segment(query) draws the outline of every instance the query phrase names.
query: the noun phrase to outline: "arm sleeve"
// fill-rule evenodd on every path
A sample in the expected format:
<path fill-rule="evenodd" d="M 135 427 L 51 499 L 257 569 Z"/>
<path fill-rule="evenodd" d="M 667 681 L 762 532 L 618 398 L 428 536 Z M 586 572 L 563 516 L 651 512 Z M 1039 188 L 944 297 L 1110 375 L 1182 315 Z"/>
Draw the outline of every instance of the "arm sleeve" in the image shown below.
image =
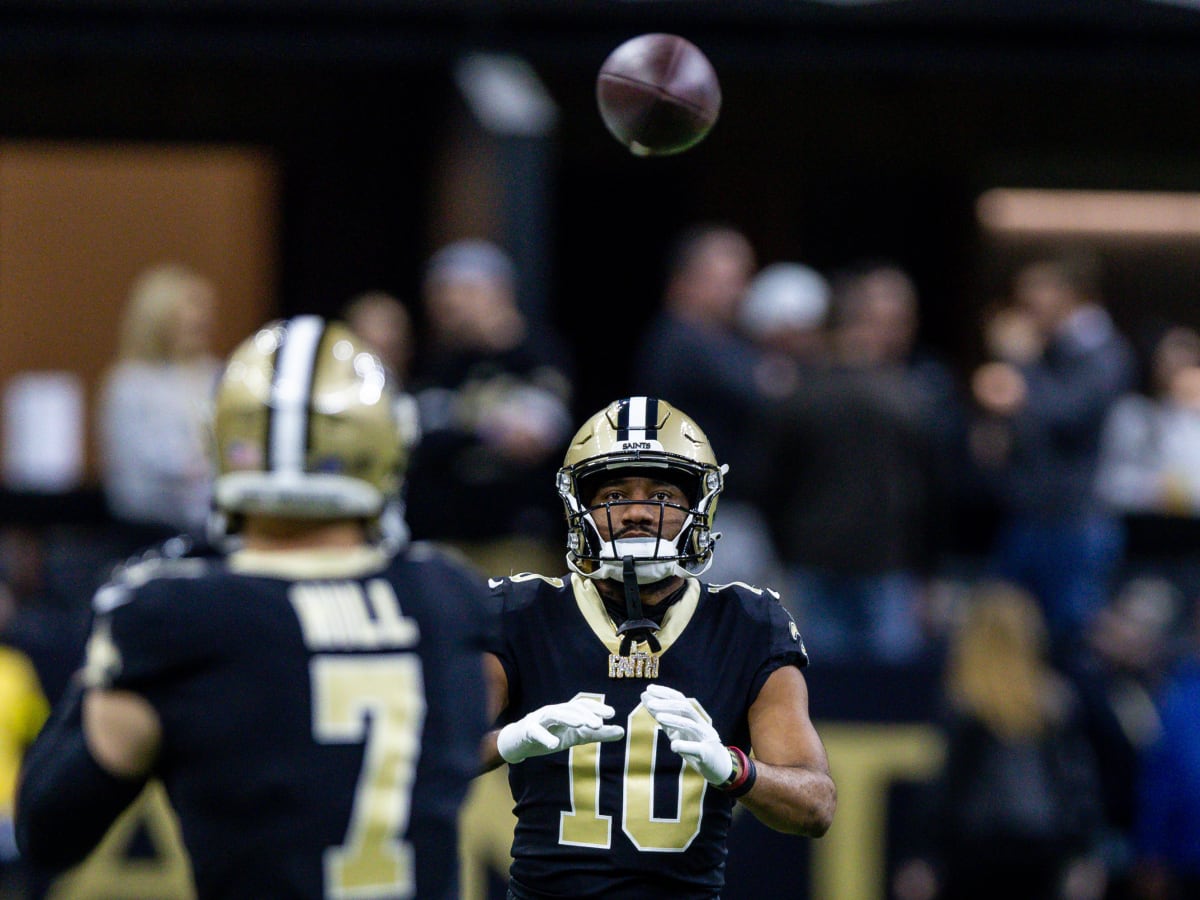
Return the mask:
<path fill-rule="evenodd" d="M 87 746 L 82 723 L 83 688 L 74 687 L 67 694 L 26 755 L 17 794 L 15 826 L 17 843 L 22 855 L 35 865 L 54 871 L 65 869 L 81 861 L 101 840 L 114 821 L 137 797 L 145 785 L 145 779 L 123 779 L 110 774 L 95 761 Z"/>

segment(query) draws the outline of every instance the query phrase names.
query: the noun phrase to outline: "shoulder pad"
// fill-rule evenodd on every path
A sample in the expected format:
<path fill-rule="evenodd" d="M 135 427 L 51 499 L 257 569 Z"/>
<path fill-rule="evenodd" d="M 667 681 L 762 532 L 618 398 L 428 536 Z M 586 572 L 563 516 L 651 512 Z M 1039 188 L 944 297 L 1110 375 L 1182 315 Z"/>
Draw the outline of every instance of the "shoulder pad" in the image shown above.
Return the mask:
<path fill-rule="evenodd" d="M 110 580 L 97 591 L 93 600 L 94 611 L 99 614 L 106 613 L 130 600 L 133 591 L 153 580 L 162 579 L 190 579 L 200 577 L 210 571 L 210 561 L 203 558 L 173 558 L 144 555 L 117 567 L 112 574 Z"/>
<path fill-rule="evenodd" d="M 728 589 L 741 590 L 746 591 L 759 596 L 768 596 L 777 601 L 781 600 L 780 593 L 770 588 L 764 588 L 739 581 L 735 581 L 721 584 L 708 584 L 707 589 L 709 593 L 718 594 Z"/>
<path fill-rule="evenodd" d="M 488 588 L 494 591 L 502 588 L 509 584 L 513 585 L 533 581 L 540 581 L 556 589 L 560 589 L 565 585 L 562 577 L 553 577 L 535 573 L 524 572 L 502 577 L 492 577 L 488 579 Z"/>

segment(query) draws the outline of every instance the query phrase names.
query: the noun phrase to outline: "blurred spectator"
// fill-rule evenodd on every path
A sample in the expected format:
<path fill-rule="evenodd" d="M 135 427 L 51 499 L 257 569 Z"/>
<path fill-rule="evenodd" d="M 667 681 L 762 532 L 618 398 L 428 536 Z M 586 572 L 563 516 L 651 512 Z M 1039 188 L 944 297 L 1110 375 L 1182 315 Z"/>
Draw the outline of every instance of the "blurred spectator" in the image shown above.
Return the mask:
<path fill-rule="evenodd" d="M 41 689 L 52 704 L 63 694 L 73 673 L 80 663 L 90 617 L 90 607 L 85 593 L 73 598 L 54 591 L 47 583 L 46 536 L 39 529 L 17 525 L 0 526 L 0 584 L 6 588 L 11 605 L 7 617 L 0 616 L 0 643 L 15 648 L 27 656 L 36 671 Z M 88 586 L 71 584 L 82 592 Z"/>
<path fill-rule="evenodd" d="M 697 225 L 678 236 L 668 259 L 662 308 L 649 324 L 636 353 L 634 392 L 660 397 L 679 408 L 705 408 L 707 431 L 715 449 L 723 455 L 739 446 L 751 403 L 757 396 L 753 375 L 755 355 L 752 346 L 738 335 L 736 328 L 739 307 L 757 267 L 755 252 L 747 236 L 730 226 L 715 224 Z"/>
<path fill-rule="evenodd" d="M 1193 623 L 1192 644 L 1178 665 L 1168 676 L 1159 696 L 1160 731 L 1158 737 L 1141 755 L 1136 802 L 1136 841 L 1138 860 L 1134 896 L 1141 900 L 1189 900 L 1200 896 L 1200 650 L 1196 642 L 1200 634 L 1200 620 Z"/>
<path fill-rule="evenodd" d="M 412 319 L 407 307 L 396 297 L 384 291 L 369 291 L 356 296 L 349 301 L 342 312 L 342 318 L 350 327 L 380 358 L 402 385 L 407 386 L 411 375 L 415 346 Z"/>
<path fill-rule="evenodd" d="M 49 713 L 49 709 L 65 689 L 68 678 L 81 659 L 88 619 L 84 605 L 76 611 L 51 603 L 46 593 L 42 537 L 37 530 L 15 525 L 0 527 L 0 897 L 31 897 L 41 876 L 20 863 L 13 840 L 13 798 L 19 765 Z"/>
<path fill-rule="evenodd" d="M 713 583 L 741 580 L 770 585 L 776 571 L 770 540 L 760 512 L 750 501 L 749 485 L 756 462 L 747 432 L 762 394 L 757 380 L 759 353 L 738 330 L 739 310 L 757 266 L 756 253 L 745 233 L 723 223 L 701 223 L 679 234 L 668 256 L 662 306 L 640 341 L 634 363 L 633 393 L 662 398 L 677 408 L 703 410 L 706 432 L 717 455 L 729 465 L 729 475 L 721 502 L 721 550 L 705 577 Z"/>
<path fill-rule="evenodd" d="M 206 435 L 207 409 L 220 363 L 210 352 L 211 330 L 216 308 L 216 291 L 212 282 L 194 270 L 178 264 L 162 264 L 143 271 L 134 281 L 121 323 L 117 361 L 105 375 L 97 416 L 103 486 L 112 515 L 129 528 L 130 544 L 150 543 L 177 531 L 203 533 L 210 505 L 211 472 Z"/>
<path fill-rule="evenodd" d="M 833 298 L 832 353 L 827 364 L 806 364 L 793 390 L 767 406 L 751 444 L 761 452 L 756 487 L 787 576 L 784 601 L 793 605 L 804 635 L 825 659 L 901 664 L 916 661 L 925 644 L 920 609 L 925 583 L 937 567 L 936 526 L 937 472 L 946 469 L 938 449 L 936 419 L 952 417 L 954 406 L 910 367 L 911 339 L 893 341 L 897 308 L 908 309 L 916 294 L 876 293 L 878 272 L 870 267 L 839 280 Z M 894 284 L 909 286 L 906 276 Z"/>
<path fill-rule="evenodd" d="M 926 574 L 932 574 L 955 539 L 958 510 L 966 488 L 968 461 L 966 454 L 967 408 L 961 385 L 946 362 L 920 339 L 921 314 L 920 299 L 916 284 L 906 270 L 889 260 L 871 260 L 860 264 L 844 276 L 846 283 L 839 288 L 840 326 L 837 330 L 838 355 L 844 363 L 891 371 L 899 375 L 918 402 L 932 462 L 927 471 L 928 513 L 925 517 L 920 563 Z"/>
<path fill-rule="evenodd" d="M 1102 306 L 1099 262 L 1092 254 L 1078 253 L 1036 260 L 1020 268 L 1014 280 L 1014 310 L 1004 322 L 1007 332 L 1002 340 L 993 335 L 992 346 L 1017 355 L 985 362 L 972 376 L 972 392 L 979 411 L 969 442 L 974 460 L 998 507 L 1001 520 L 990 560 L 992 573 L 1030 588 L 1044 605 L 1057 651 L 1071 652 L 1092 616 L 1108 597 L 1114 572 L 1124 553 L 1121 523 L 1096 497 L 1095 480 L 1101 431 L 1110 407 L 1134 383 L 1133 349 Z"/>
<path fill-rule="evenodd" d="M 896 265 L 881 261 L 860 264 L 842 277 L 849 283 L 839 289 L 844 321 L 838 335 L 840 354 L 845 361 L 869 364 L 908 365 L 916 350 L 916 339 L 919 323 L 916 287 L 907 273 Z"/>
<path fill-rule="evenodd" d="M 962 623 L 952 638 L 945 677 L 947 749 L 942 773 L 929 787 L 919 833 L 929 842 L 923 855 L 898 867 L 893 885 L 899 900 L 1014 900 L 1096 900 L 1104 891 L 1104 870 L 1094 853 L 1101 823 L 1094 758 L 1081 728 L 1079 702 L 1069 683 L 1048 662 L 1045 620 L 1035 599 L 1023 589 L 1000 582 L 977 584 L 968 599 Z"/>
<path fill-rule="evenodd" d="M 1142 576 L 1128 580 L 1109 603 L 1098 612 L 1087 635 L 1086 647 L 1073 671 L 1069 673 L 1080 694 L 1086 730 L 1097 759 L 1106 831 L 1102 851 L 1109 877 L 1107 900 L 1130 900 L 1137 761 L 1147 747 L 1159 738 L 1162 724 L 1154 701 L 1163 677 L 1176 654 L 1174 633 L 1182 607 L 1182 595 L 1170 581 L 1160 577 Z"/>
<path fill-rule="evenodd" d="M 421 425 L 416 400 L 410 392 L 413 367 L 416 353 L 416 339 L 411 314 L 403 302 L 390 293 L 375 290 L 364 292 L 352 298 L 342 310 L 342 318 L 349 326 L 381 360 L 396 381 L 397 388 L 394 392 L 395 414 L 405 437 L 409 459 L 421 439 Z M 406 513 L 405 492 L 403 488 L 398 496 L 393 499 L 385 516 L 389 523 L 387 527 L 397 536 L 410 534 Z"/>
<path fill-rule="evenodd" d="M 516 305 L 514 264 L 506 253 L 492 243 L 466 239 L 443 247 L 428 262 L 423 284 L 427 340 L 421 347 L 412 387 L 417 397 L 422 438 L 415 452 L 408 490 L 408 518 L 414 537 L 455 543 L 487 574 L 553 570 L 561 561 L 561 506 L 553 491 L 548 491 L 570 434 L 573 370 L 564 344 L 547 327 L 526 320 Z"/>
<path fill-rule="evenodd" d="M 738 314 L 738 323 L 743 333 L 757 345 L 762 356 L 757 373 L 760 388 L 767 396 L 780 396 L 796 388 L 808 367 L 825 364 L 828 355 L 826 326 L 830 305 L 830 285 L 825 277 L 807 265 L 794 262 L 777 262 L 764 267 L 751 281 Z"/>
<path fill-rule="evenodd" d="M 1142 389 L 1129 392 L 1117 400 L 1110 413 L 1101 440 L 1096 486 L 1100 496 L 1119 512 L 1194 516 L 1200 513 L 1200 333 L 1190 327 L 1175 325 L 1161 329 L 1153 340 L 1147 355 Z"/>
<path fill-rule="evenodd" d="M 845 276 L 846 284 L 839 288 L 840 326 L 837 332 L 838 354 L 845 363 L 898 369 L 918 392 L 926 397 L 926 405 L 930 409 L 929 424 L 934 430 L 935 450 L 944 456 L 955 451 L 962 442 L 965 410 L 958 383 L 947 363 L 920 341 L 920 303 L 917 287 L 909 273 L 893 262 L 872 261 L 860 265 Z"/>
<path fill-rule="evenodd" d="M 4 633 L 9 621 L 17 612 L 16 601 L 7 586 L 0 581 L 0 896 L 11 896 L 13 892 L 24 891 L 25 874 L 20 869 L 19 856 L 14 837 L 14 802 L 17 777 L 22 759 L 48 716 L 50 708 L 31 660 L 23 651 L 9 643 Z"/>

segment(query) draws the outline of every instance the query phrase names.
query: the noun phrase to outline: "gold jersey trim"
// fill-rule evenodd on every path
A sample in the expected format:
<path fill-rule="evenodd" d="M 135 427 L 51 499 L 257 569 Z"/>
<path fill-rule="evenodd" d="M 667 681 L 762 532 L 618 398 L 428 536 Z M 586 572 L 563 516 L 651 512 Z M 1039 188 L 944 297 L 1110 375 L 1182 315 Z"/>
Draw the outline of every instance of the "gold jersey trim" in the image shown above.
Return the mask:
<path fill-rule="evenodd" d="M 242 550 L 232 553 L 228 560 L 229 569 L 237 574 L 260 575 L 296 580 L 354 578 L 380 571 L 387 565 L 388 555 L 378 547 L 332 548 L 278 551 Z"/>
<path fill-rule="evenodd" d="M 619 652 L 620 640 L 617 636 L 615 624 L 609 615 L 592 580 L 573 573 L 571 577 L 571 583 L 577 606 L 595 635 L 613 655 Z M 693 578 L 688 578 L 684 596 L 667 610 L 660 628 L 656 635 L 662 649 L 652 656 L 659 657 L 665 654 L 689 623 L 697 608 L 700 596 L 700 582 Z M 634 651 L 649 652 L 649 646 L 643 642 L 634 645 Z"/>

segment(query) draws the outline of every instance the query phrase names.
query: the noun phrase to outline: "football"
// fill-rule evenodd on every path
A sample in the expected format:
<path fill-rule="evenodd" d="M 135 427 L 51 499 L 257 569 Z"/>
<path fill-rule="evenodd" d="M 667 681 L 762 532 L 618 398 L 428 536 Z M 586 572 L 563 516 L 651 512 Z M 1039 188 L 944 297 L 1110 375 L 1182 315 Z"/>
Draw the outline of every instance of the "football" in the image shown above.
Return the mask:
<path fill-rule="evenodd" d="M 684 38 L 673 34 L 654 33 L 641 35 L 624 42 L 609 54 L 599 71 L 596 84 L 597 100 L 602 121 L 615 138 L 637 156 L 660 156 L 679 153 L 695 145 L 707 135 L 717 120 L 721 104 L 720 84 L 713 66 L 701 50 Z"/>

